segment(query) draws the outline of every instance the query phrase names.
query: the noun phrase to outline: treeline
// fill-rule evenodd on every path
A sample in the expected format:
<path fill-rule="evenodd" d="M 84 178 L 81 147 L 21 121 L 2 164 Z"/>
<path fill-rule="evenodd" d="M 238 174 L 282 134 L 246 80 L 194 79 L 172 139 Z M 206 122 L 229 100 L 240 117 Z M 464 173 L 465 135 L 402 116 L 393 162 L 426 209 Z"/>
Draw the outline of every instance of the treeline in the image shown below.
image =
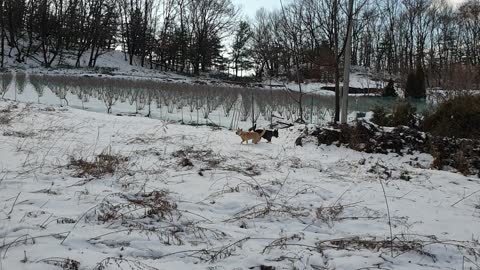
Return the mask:
<path fill-rule="evenodd" d="M 228 0 L 0 0 L 2 65 L 5 54 L 22 63 L 29 57 L 49 68 L 56 61 L 61 64 L 66 57 L 75 57 L 77 66 L 83 65 L 80 60 L 88 55 L 88 66 L 94 67 L 99 55 L 117 48 L 123 49 L 127 61 L 158 69 L 199 74 L 203 71 L 215 70 L 226 72 L 233 69 L 236 76 L 244 70 L 254 70 L 257 77 L 284 76 L 298 82 L 308 79 L 335 82 L 337 86 L 341 80 L 341 69 L 344 53 L 347 24 L 353 20 L 352 64 L 365 67 L 392 78 L 406 78 L 408 74 L 422 69 L 430 87 L 452 84 L 478 84 L 478 68 L 480 64 L 480 0 L 467 0 L 455 7 L 447 0 L 355 0 L 352 20 L 347 19 L 347 0 L 292 0 L 275 11 L 259 10 L 253 21 L 248 21 L 239 16 L 239 10 Z"/>
<path fill-rule="evenodd" d="M 41 63 L 46 67 L 50 67 L 57 59 L 61 63 L 64 52 L 73 51 L 77 57 L 77 66 L 80 66 L 80 58 L 86 51 L 90 51 L 89 66 L 94 66 L 97 58 L 106 50 L 114 48 L 117 41 L 117 28 L 118 24 L 117 5 L 114 0 L 0 0 L 2 66 L 4 62 L 4 55 L 15 57 L 15 61 L 21 63 L 30 58 Z"/>
<path fill-rule="evenodd" d="M 120 47 L 124 50 L 125 58 L 131 64 L 136 60 L 140 65 L 183 72 L 193 71 L 196 75 L 202 70 L 206 70 L 221 61 L 222 40 L 235 22 L 238 11 L 229 0 L 0 0 L 1 62 L 3 67 L 5 56 L 14 57 L 16 62 L 23 63 L 28 57 L 48 68 L 56 61 L 61 64 L 68 53 L 76 57 L 76 66 L 80 66 L 82 57 L 88 54 L 88 66 L 94 67 L 99 56 L 104 53 Z"/>
<path fill-rule="evenodd" d="M 385 74 L 390 77 L 400 75 L 405 79 L 406 75 L 420 68 L 425 70 L 428 86 L 441 86 L 454 79 L 459 83 L 472 82 L 479 86 L 480 44 L 480 0 L 467 0 L 455 7 L 447 0 L 355 0 L 351 65 L 367 67 L 379 74 Z M 252 47 L 257 74 L 262 75 L 266 72 L 274 76 L 289 75 L 294 79 L 312 78 L 332 80 L 339 76 L 338 66 L 342 64 L 348 18 L 346 13 L 348 1 L 336 0 L 297 0 L 279 10 L 268 12 L 261 9 L 257 14 L 253 27 Z M 324 72 L 335 75 L 325 77 Z"/>

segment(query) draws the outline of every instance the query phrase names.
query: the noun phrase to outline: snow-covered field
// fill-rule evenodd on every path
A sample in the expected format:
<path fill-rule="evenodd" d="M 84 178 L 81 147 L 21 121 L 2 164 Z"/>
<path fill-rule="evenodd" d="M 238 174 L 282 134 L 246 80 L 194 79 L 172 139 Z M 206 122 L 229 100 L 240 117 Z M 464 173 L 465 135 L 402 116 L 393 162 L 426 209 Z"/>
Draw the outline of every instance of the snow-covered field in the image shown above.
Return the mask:
<path fill-rule="evenodd" d="M 453 173 L 428 169 L 433 157 L 422 154 L 400 156 L 360 153 L 343 147 L 306 145 L 294 148 L 294 141 L 299 134 L 298 127 L 280 131 L 280 138 L 274 138 L 272 144 L 265 143 L 243 145 L 233 131 L 173 124 L 143 117 L 116 116 L 80 110 L 0 101 L 0 270 L 23 269 L 47 270 L 62 269 L 369 269 L 478 269 L 480 224 L 480 180 Z"/>

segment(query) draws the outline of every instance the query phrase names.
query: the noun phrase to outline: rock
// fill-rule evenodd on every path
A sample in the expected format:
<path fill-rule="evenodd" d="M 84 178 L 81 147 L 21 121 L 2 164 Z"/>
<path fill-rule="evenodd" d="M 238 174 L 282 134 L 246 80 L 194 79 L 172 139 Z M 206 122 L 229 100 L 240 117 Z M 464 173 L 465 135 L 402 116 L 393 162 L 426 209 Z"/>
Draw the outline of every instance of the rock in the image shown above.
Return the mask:
<path fill-rule="evenodd" d="M 295 140 L 295 146 L 301 146 L 301 147 L 303 146 L 303 142 L 302 141 L 303 137 L 301 136 L 299 137 Z"/>
<path fill-rule="evenodd" d="M 358 164 L 361 165 L 365 165 L 366 161 L 366 160 L 367 159 L 363 158 L 359 160 Z"/>

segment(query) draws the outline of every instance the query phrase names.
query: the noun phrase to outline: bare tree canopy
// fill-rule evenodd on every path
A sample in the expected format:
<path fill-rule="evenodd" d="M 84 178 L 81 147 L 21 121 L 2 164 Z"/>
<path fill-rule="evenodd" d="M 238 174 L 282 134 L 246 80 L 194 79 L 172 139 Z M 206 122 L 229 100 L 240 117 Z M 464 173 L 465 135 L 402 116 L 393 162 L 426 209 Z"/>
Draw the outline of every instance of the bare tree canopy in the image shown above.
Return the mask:
<path fill-rule="evenodd" d="M 16 62 L 35 61 L 47 67 L 64 64 L 65 56 L 76 58 L 76 66 L 96 66 L 98 57 L 106 52 L 121 48 L 128 63 L 157 69 L 198 75 L 213 70 L 227 74 L 233 69 L 235 77 L 244 74 L 253 74 L 257 77 L 282 77 L 300 83 L 306 80 L 335 83 L 338 94 L 343 79 L 340 71 L 343 67 L 347 32 L 347 0 L 300 0 L 282 4 L 281 9 L 268 11 L 264 9 L 259 10 L 253 20 L 249 21 L 239 15 L 240 11 L 230 0 L 0 0 L 0 21 L 1 65 L 6 57 Z M 478 67 L 480 63 L 480 0 L 467 0 L 455 7 L 446 0 L 357 0 L 354 5 L 351 56 L 352 65 L 366 68 L 381 79 L 388 80 L 406 81 L 406 76 L 421 67 L 424 71 L 428 87 L 443 87 L 461 81 L 454 74 L 468 74 L 468 81 L 478 86 Z"/>

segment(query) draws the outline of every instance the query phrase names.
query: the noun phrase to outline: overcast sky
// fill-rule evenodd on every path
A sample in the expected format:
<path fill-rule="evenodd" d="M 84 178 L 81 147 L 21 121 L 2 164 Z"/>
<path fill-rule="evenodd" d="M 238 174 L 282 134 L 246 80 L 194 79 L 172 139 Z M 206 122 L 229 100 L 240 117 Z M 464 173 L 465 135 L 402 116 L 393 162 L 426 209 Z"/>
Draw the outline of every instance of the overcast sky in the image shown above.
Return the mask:
<path fill-rule="evenodd" d="M 237 6 L 241 6 L 241 10 L 243 14 L 249 17 L 249 18 L 253 20 L 255 18 L 255 14 L 257 10 L 263 7 L 264 7 L 268 10 L 272 10 L 281 7 L 280 2 L 280 0 L 232 0 L 233 3 Z M 283 4 L 287 3 L 290 1 L 288 0 L 282 0 Z"/>
<path fill-rule="evenodd" d="M 267 10 L 278 9 L 281 7 L 280 0 L 232 0 L 233 3 L 237 6 L 241 6 L 242 8 L 242 13 L 247 16 L 252 20 L 255 18 L 255 14 L 257 10 L 263 7 L 265 7 Z M 282 2 L 285 6 L 285 4 L 296 0 L 282 0 Z M 458 3 L 463 1 L 465 0 L 448 0 L 453 3 Z"/>

